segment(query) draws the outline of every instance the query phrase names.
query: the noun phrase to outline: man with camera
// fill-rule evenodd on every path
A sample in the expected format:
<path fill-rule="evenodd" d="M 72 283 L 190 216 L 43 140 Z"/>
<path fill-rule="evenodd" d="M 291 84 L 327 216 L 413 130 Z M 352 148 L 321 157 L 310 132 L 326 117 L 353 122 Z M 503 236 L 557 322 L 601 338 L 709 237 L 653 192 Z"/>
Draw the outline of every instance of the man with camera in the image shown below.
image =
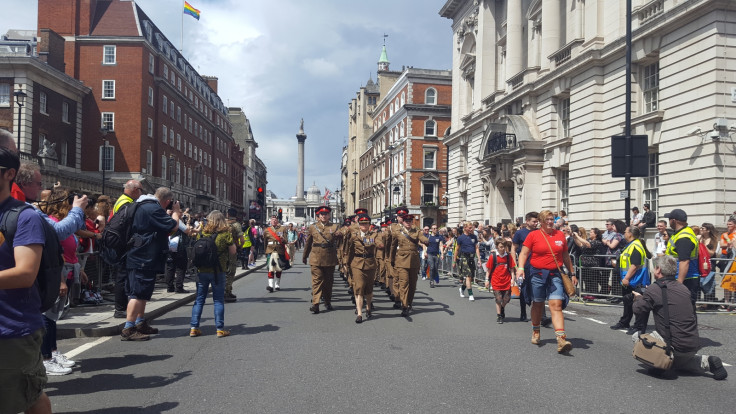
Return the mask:
<path fill-rule="evenodd" d="M 695 312 L 690 299 L 691 295 L 689 289 L 677 280 L 678 267 L 677 260 L 669 255 L 656 257 L 652 260 L 654 268 L 654 276 L 658 283 L 653 284 L 642 294 L 634 291 L 633 313 L 638 317 L 646 315 L 650 312 L 654 312 L 655 331 L 650 335 L 658 340 L 664 341 L 669 327 L 669 344 L 673 350 L 672 368 L 678 370 L 701 374 L 710 371 L 716 380 L 724 380 L 728 375 L 719 357 L 695 354 L 700 347 L 700 342 Z M 659 283 L 665 284 L 667 303 L 663 299 L 663 289 Z M 638 331 L 634 337 L 635 342 L 640 340 Z M 665 304 L 667 308 L 668 320 L 666 318 L 664 308 Z"/>
<path fill-rule="evenodd" d="M 127 314 L 128 297 L 127 280 L 127 272 L 124 266 L 116 270 L 114 290 L 115 297 L 114 318 L 126 318 Z M 108 221 L 116 214 L 121 207 L 126 204 L 135 202 L 141 195 L 143 191 L 140 181 L 131 179 L 124 184 L 123 189 L 123 193 L 114 204 L 113 209 Z"/>
<path fill-rule="evenodd" d="M 144 317 L 146 304 L 152 297 L 157 273 L 162 273 L 168 249 L 168 236 L 178 230 L 187 231 L 186 226 L 179 221 L 181 214 L 179 201 L 173 202 L 173 194 L 169 188 L 161 187 L 156 190 L 155 195 L 142 195 L 135 201 L 138 205 L 133 218 L 130 241 L 132 246 L 126 256 L 126 267 L 128 279 L 129 298 L 127 308 L 126 322 L 121 334 L 121 341 L 141 341 L 150 339 L 149 334 L 158 334 L 158 329 L 150 327 Z M 171 216 L 167 215 L 167 210 L 171 210 Z"/>

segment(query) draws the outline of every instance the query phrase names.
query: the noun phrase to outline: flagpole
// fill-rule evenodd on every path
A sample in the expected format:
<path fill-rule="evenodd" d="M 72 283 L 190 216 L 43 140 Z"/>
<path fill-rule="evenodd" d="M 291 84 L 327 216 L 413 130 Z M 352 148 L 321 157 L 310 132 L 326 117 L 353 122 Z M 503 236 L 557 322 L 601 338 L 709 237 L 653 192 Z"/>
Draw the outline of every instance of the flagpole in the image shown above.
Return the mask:
<path fill-rule="evenodd" d="M 183 30 L 184 14 L 185 0 L 182 0 L 181 19 L 181 32 L 180 30 L 181 35 L 180 52 L 182 55 L 183 57 Z"/>

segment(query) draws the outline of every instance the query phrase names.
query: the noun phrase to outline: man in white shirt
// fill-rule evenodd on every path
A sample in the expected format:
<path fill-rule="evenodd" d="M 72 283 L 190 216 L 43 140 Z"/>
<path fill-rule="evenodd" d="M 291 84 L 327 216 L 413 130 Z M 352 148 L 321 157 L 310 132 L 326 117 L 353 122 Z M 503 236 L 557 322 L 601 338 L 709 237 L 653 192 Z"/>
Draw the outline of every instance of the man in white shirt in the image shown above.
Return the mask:
<path fill-rule="evenodd" d="M 658 232 L 655 236 L 655 256 L 663 256 L 665 253 L 668 238 L 667 227 L 667 222 L 661 219 L 657 224 L 657 228 Z"/>

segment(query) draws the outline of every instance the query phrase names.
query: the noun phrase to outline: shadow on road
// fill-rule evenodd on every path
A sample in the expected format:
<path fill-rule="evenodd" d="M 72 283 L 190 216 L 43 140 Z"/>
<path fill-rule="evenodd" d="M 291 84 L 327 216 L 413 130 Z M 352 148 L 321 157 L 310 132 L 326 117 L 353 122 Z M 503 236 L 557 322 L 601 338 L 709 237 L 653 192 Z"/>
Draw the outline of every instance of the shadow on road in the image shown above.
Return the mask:
<path fill-rule="evenodd" d="M 153 414 L 166 412 L 174 409 L 179 406 L 179 402 L 166 402 L 147 407 L 119 407 L 100 409 L 96 409 L 88 411 L 82 411 L 64 412 L 59 414 L 80 414 L 84 413 L 107 414 L 127 414 L 133 412 L 148 414 Z"/>
<path fill-rule="evenodd" d="M 145 364 L 169 359 L 173 357 L 172 355 L 148 355 L 130 354 L 123 356 L 85 359 L 80 363 L 81 371 L 85 373 L 104 370 L 114 370 L 139 364 Z"/>
<path fill-rule="evenodd" d="M 186 371 L 175 373 L 170 377 L 156 376 L 138 376 L 134 374 L 100 374 L 87 378 L 76 378 L 60 382 L 47 383 L 46 393 L 51 397 L 58 395 L 67 395 L 88 394 L 90 389 L 96 392 L 129 389 L 136 389 L 145 390 L 153 388 L 164 387 L 191 375 L 192 371 Z"/>

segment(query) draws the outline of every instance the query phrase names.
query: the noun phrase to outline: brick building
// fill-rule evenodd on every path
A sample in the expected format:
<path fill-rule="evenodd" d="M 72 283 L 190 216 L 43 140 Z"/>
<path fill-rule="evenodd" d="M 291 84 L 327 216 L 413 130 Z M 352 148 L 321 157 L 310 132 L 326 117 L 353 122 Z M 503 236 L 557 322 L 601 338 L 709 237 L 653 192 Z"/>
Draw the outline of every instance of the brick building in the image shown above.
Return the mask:
<path fill-rule="evenodd" d="M 389 90 L 385 92 L 372 113 L 373 132 L 367 140 L 366 150 L 360 155 L 358 181 L 360 207 L 366 208 L 375 220 L 390 213 L 387 209 L 402 205 L 408 206 L 410 214 L 420 217 L 423 226 L 433 223 L 445 224 L 446 220 L 446 208 L 445 195 L 447 184 L 446 148 L 443 144 L 443 139 L 449 128 L 451 119 L 452 86 L 451 71 L 441 70 L 415 69 L 410 67 L 403 70 Z"/>
<path fill-rule="evenodd" d="M 64 39 L 50 30 L 41 30 L 38 37 L 34 31 L 11 31 L 0 40 L 0 128 L 10 131 L 17 137 L 22 158 L 40 164 L 45 186 L 49 186 L 58 180 L 75 189 L 88 189 L 95 181 L 80 176 L 82 147 L 82 126 L 83 100 L 91 90 L 81 82 L 72 78 L 64 73 Z M 16 96 L 20 91 L 26 95 L 21 106 Z M 43 158 L 38 156 L 40 149 L 45 149 Z"/>
<path fill-rule="evenodd" d="M 227 109 L 217 94 L 217 77 L 200 76 L 135 2 L 123 0 L 71 0 L 64 2 L 39 0 L 38 27 L 40 31 L 49 28 L 65 38 L 65 69 L 67 74 L 89 86 L 92 90 L 83 103 L 82 147 L 89 149 L 81 152 L 81 170 L 97 176 L 104 167 L 109 182 L 105 184 L 110 195 L 119 194 L 125 181 L 131 178 L 141 179 L 147 192 L 161 186 L 171 186 L 179 200 L 196 212 L 218 209 L 224 210 L 231 205 L 242 208 L 242 188 L 235 191 L 232 177 L 242 175 L 242 162 L 235 162 L 240 151 L 234 143 Z"/>

